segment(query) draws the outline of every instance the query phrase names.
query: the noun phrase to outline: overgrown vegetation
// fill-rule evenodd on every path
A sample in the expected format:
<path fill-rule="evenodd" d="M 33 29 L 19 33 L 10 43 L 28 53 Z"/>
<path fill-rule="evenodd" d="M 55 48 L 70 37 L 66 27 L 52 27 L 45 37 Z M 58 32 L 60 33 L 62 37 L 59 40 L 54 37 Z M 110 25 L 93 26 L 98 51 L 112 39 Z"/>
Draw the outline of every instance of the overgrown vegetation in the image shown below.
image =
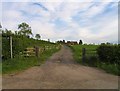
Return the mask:
<path fill-rule="evenodd" d="M 120 62 L 120 45 L 107 45 L 103 44 L 99 46 L 97 50 L 97 54 L 99 55 L 99 59 L 103 62 L 106 63 L 115 64 L 119 64 Z"/>
<path fill-rule="evenodd" d="M 28 68 L 36 65 L 40 65 L 48 58 L 54 53 L 60 49 L 60 45 L 58 44 L 52 43 L 48 41 L 40 40 L 39 40 L 41 36 L 39 34 L 39 38 L 35 39 L 31 37 L 30 38 L 31 34 L 33 37 L 32 31 L 31 27 L 27 24 L 26 23 L 22 23 L 18 25 L 18 29 L 20 30 L 14 32 L 14 33 L 10 30 L 4 29 L 6 30 L 2 30 L 2 72 L 3 74 L 16 72 L 24 70 Z M 36 46 L 40 48 L 41 49 L 45 49 L 41 52 L 40 50 L 39 57 L 34 56 L 32 57 L 25 57 L 23 56 L 24 50 L 27 48 L 34 47 Z M 13 57 L 11 60 L 10 55 L 10 36 L 12 36 L 12 45 L 13 53 Z M 37 35 L 38 37 L 38 34 Z"/>
<path fill-rule="evenodd" d="M 90 66 L 95 67 L 97 67 L 105 70 L 106 72 L 111 73 L 116 75 L 120 75 L 120 70 L 119 72 L 120 65 L 119 67 L 120 60 L 120 56 L 119 58 L 120 52 L 120 45 L 113 45 L 103 44 L 105 45 L 101 44 L 103 45 L 79 45 L 69 46 L 72 48 L 74 55 L 75 60 L 79 63 Z M 84 62 L 82 62 L 82 48 L 85 48 L 86 49 L 86 53 Z"/>

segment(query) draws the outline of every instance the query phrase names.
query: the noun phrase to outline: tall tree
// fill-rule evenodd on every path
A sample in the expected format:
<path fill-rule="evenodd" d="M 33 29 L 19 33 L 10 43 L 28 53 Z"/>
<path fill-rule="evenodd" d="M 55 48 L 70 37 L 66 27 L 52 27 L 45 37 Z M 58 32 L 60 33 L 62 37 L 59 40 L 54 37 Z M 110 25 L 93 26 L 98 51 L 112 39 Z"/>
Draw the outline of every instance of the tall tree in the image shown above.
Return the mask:
<path fill-rule="evenodd" d="M 18 34 L 26 36 L 28 36 L 32 35 L 32 31 L 31 27 L 26 23 L 24 22 L 18 25 L 18 29 L 20 29 L 18 32 Z"/>
<path fill-rule="evenodd" d="M 64 45 L 65 44 L 65 40 L 63 40 Z"/>
<path fill-rule="evenodd" d="M 83 44 L 82 40 L 79 40 L 79 44 L 82 45 Z"/>
<path fill-rule="evenodd" d="M 40 34 L 36 34 L 35 37 L 36 39 L 40 39 L 41 38 Z"/>
<path fill-rule="evenodd" d="M 48 42 L 50 42 L 50 39 L 48 39 Z"/>

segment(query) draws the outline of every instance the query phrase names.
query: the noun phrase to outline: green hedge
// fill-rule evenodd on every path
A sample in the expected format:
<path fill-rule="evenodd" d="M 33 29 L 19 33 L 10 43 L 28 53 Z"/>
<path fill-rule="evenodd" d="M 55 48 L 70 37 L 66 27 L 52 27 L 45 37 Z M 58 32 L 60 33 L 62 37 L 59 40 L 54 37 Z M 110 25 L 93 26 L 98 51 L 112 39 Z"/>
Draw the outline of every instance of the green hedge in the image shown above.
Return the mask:
<path fill-rule="evenodd" d="M 100 45 L 97 50 L 97 54 L 98 54 L 100 60 L 105 63 L 116 64 L 120 63 L 120 45 L 109 45 L 103 44 L 105 45 Z"/>
<path fill-rule="evenodd" d="M 12 37 L 12 41 L 13 55 L 15 57 L 17 55 L 22 51 L 29 45 L 30 39 L 29 39 L 25 37 L 21 37 L 13 35 Z M 10 57 L 10 41 L 9 37 L 3 36 L 2 37 L 2 55 L 5 57 L 2 59 L 9 59 Z"/>

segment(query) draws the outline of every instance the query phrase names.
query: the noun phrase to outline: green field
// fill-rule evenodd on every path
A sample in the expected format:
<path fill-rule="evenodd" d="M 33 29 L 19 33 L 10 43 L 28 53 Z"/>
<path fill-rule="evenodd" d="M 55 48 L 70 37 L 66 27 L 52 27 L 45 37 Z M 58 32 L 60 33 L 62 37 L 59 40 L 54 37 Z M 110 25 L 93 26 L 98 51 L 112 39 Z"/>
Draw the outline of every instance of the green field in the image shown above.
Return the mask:
<path fill-rule="evenodd" d="M 57 44 L 50 44 L 46 46 L 49 46 L 49 49 L 45 49 L 42 53 L 40 53 L 38 58 L 36 57 L 24 57 L 19 55 L 16 57 L 12 59 L 4 60 L 2 63 L 2 73 L 5 74 L 15 73 L 21 71 L 22 71 L 31 67 L 36 66 L 40 66 L 43 62 L 44 64 L 45 60 L 47 60 L 51 55 L 59 50 L 60 50 L 60 46 Z M 45 46 L 44 44 L 43 46 Z"/>
<path fill-rule="evenodd" d="M 70 46 L 73 51 L 73 55 L 75 60 L 79 63 L 83 62 L 81 61 L 82 57 L 82 48 L 86 48 L 86 53 L 91 55 L 94 54 L 95 54 L 96 50 L 98 47 L 98 45 L 73 45 L 75 46 Z"/>

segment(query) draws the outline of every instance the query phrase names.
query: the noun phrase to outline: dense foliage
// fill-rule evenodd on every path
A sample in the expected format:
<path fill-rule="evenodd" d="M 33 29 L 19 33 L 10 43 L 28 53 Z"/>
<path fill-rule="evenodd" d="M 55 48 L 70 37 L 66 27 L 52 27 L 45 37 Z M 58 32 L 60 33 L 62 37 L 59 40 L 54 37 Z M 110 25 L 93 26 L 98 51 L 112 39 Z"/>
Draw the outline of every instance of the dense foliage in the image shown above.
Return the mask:
<path fill-rule="evenodd" d="M 99 59 L 103 62 L 105 63 L 116 64 L 120 63 L 120 45 L 111 45 L 103 44 L 99 46 L 97 50 L 98 56 L 99 54 Z"/>

